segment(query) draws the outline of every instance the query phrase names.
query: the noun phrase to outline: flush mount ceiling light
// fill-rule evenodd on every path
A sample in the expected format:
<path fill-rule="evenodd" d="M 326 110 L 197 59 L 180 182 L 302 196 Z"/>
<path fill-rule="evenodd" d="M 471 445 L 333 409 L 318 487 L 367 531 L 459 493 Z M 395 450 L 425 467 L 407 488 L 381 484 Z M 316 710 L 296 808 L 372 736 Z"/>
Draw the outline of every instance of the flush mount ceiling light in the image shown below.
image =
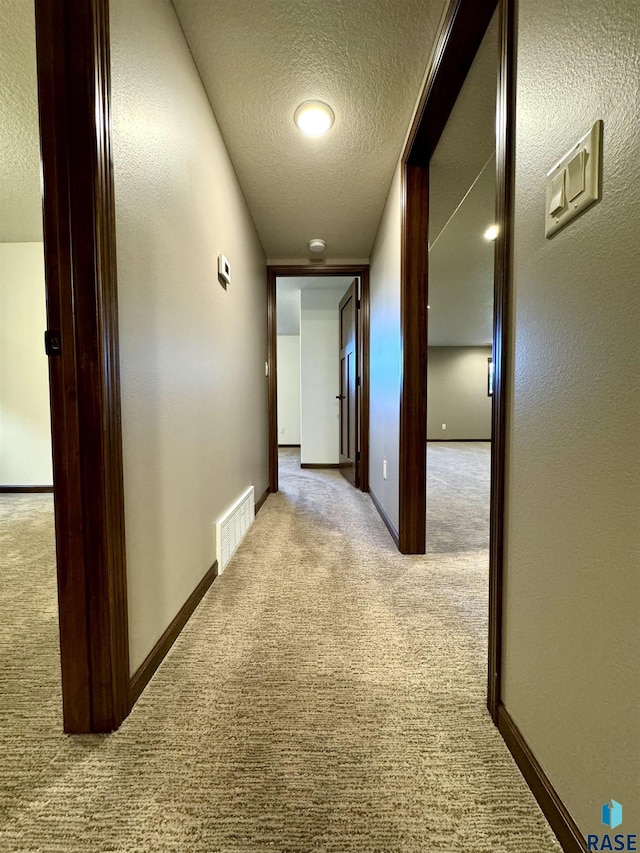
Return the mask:
<path fill-rule="evenodd" d="M 324 251 L 326 247 L 326 242 L 321 239 L 312 239 L 309 243 L 309 250 L 312 252 L 319 253 Z"/>
<path fill-rule="evenodd" d="M 299 129 L 307 135 L 318 136 L 327 132 L 333 124 L 335 116 L 332 109 L 324 102 L 315 100 L 311 100 L 302 103 L 296 110 L 294 116 L 295 123 Z"/>
<path fill-rule="evenodd" d="M 499 233 L 499 226 L 494 224 L 489 227 L 484 233 L 484 238 L 489 241 L 494 241 L 497 237 Z"/>

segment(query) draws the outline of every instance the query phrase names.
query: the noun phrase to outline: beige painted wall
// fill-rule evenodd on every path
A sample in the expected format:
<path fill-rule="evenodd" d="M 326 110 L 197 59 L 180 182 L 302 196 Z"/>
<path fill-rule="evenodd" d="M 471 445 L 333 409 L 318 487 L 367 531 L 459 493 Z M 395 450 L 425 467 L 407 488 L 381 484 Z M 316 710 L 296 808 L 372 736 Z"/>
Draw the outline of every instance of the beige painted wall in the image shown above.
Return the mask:
<path fill-rule="evenodd" d="M 21 243 L 0 243 L 0 485 L 52 485 L 52 466 L 48 366 L 44 348 L 43 334 L 46 327 L 46 313 L 43 242 L 25 242 Z"/>
<path fill-rule="evenodd" d="M 428 347 L 427 408 L 427 440 L 455 440 L 466 439 L 489 440 L 491 436 L 491 399 L 488 395 L 488 360 L 492 351 L 491 347 Z M 446 430 L 441 429 L 444 422 Z"/>
<path fill-rule="evenodd" d="M 301 428 L 301 412 L 300 401 L 301 397 L 300 378 L 300 335 L 277 335 L 277 401 L 278 443 L 283 445 L 292 444 L 300 444 Z"/>
<path fill-rule="evenodd" d="M 371 254 L 370 267 L 370 435 L 370 489 L 376 496 L 397 530 L 399 518 L 399 411 L 401 364 L 400 319 L 401 203 L 401 171 L 397 166 Z M 387 479 L 383 479 L 383 462 L 387 459 Z"/>
<path fill-rule="evenodd" d="M 509 363 L 515 367 L 509 381 L 503 701 L 582 831 L 601 833 L 600 806 L 613 797 L 624 805 L 624 832 L 640 832 L 640 342 L 640 154 L 638 74 L 640 7 L 635 0 L 613 0 L 605 6 L 593 0 L 574 0 L 570 8 L 551 0 L 519 0 L 514 314 L 515 342 Z M 600 118 L 604 120 L 603 200 L 550 240 L 544 238 L 544 183 L 546 171 Z"/>
<path fill-rule="evenodd" d="M 300 347 L 301 351 L 301 464 L 339 464 L 339 401 L 335 398 L 340 392 L 339 381 L 339 305 L 345 289 L 302 289 L 301 296 Z"/>
<path fill-rule="evenodd" d="M 253 483 L 258 498 L 268 486 L 266 356 L 266 260 L 211 109 L 169 0 L 112 1 L 113 123 L 118 252 L 126 529 L 131 665 L 136 670 L 215 559 L 214 521 Z M 222 251 L 230 261 L 233 281 L 226 292 L 217 280 L 217 253 Z"/>

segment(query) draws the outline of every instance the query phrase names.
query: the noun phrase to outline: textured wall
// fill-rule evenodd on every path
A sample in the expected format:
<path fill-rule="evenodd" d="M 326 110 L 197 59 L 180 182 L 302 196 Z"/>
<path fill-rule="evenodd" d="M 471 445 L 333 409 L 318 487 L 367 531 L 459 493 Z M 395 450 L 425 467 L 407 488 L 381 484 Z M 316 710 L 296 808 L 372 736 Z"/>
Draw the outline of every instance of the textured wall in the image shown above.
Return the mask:
<path fill-rule="evenodd" d="M 488 395 L 488 359 L 491 355 L 491 347 L 429 347 L 428 353 L 427 404 L 427 440 L 448 440 L 471 439 L 487 440 L 491 438 L 491 399 Z M 442 423 L 446 423 L 447 429 L 442 431 Z"/>
<path fill-rule="evenodd" d="M 46 324 L 43 243 L 26 243 L 0 244 L 0 485 L 51 485 L 53 481 L 50 420 L 48 366 L 43 344 L 43 334 Z"/>
<path fill-rule="evenodd" d="M 42 208 L 40 184 L 39 129 L 38 120 L 34 4 L 25 0 L 1 0 L 0 7 L 0 243 L 42 241 Z"/>
<path fill-rule="evenodd" d="M 345 290 L 326 289 L 307 289 L 301 291 L 301 463 L 339 463 L 339 402 L 335 397 L 340 393 L 339 384 L 339 304 Z"/>
<path fill-rule="evenodd" d="M 514 311 L 515 337 L 510 381 L 505 589 L 504 700 L 507 708 L 583 832 L 601 832 L 599 807 L 613 797 L 625 805 L 624 831 L 640 830 L 640 430 L 640 339 L 638 271 L 640 267 L 640 136 L 638 132 L 640 61 L 640 7 L 635 0 L 614 0 L 604 5 L 591 0 L 519 0 Z M 544 238 L 545 172 L 600 118 L 604 119 L 603 200 L 550 240 Z"/>
<path fill-rule="evenodd" d="M 370 332 L 370 489 L 376 495 L 397 530 L 399 517 L 399 414 L 401 359 L 400 328 L 401 170 L 397 166 L 372 251 L 370 269 L 371 315 Z M 383 459 L 387 459 L 387 480 L 383 479 Z"/>
<path fill-rule="evenodd" d="M 113 118 L 119 282 L 126 529 L 132 669 L 140 664 L 215 559 L 214 521 L 252 483 L 258 497 L 268 485 L 266 378 L 266 280 L 265 257 L 207 99 L 170 2 L 116 0 L 112 5 Z M 226 292 L 218 283 L 216 258 L 221 250 L 230 260 L 233 281 Z"/>
<path fill-rule="evenodd" d="M 300 335 L 277 335 L 277 400 L 278 440 L 279 444 L 300 444 L 301 424 L 300 397 Z"/>

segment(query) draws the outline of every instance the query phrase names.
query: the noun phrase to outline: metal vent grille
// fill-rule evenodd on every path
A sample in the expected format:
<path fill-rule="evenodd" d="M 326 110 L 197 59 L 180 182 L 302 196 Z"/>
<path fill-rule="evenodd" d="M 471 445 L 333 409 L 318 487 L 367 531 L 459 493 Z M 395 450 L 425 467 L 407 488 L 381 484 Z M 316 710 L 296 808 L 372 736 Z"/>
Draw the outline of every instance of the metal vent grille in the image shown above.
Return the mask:
<path fill-rule="evenodd" d="M 218 566 L 218 573 L 222 572 L 247 532 L 255 517 L 255 505 L 254 488 L 252 485 L 238 500 L 216 523 L 216 546 Z"/>

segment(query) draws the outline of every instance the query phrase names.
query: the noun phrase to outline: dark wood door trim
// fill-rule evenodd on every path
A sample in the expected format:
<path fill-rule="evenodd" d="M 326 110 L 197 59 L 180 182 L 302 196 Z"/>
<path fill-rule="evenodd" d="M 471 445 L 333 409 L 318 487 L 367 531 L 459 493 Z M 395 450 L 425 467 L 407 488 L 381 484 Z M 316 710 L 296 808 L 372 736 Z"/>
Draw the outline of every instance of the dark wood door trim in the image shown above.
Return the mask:
<path fill-rule="evenodd" d="M 359 446 L 360 458 L 357 464 L 357 485 L 363 491 L 369 491 L 369 354 L 370 324 L 369 265 L 365 264 L 323 265 L 271 265 L 267 267 L 267 312 L 268 366 L 268 414 L 269 476 L 270 492 L 278 491 L 277 372 L 277 325 L 276 302 L 276 278 L 290 276 L 312 276 L 316 277 L 345 276 L 358 276 L 360 280 L 358 323 L 360 381 L 359 392 Z"/>
<path fill-rule="evenodd" d="M 360 303 L 358 336 L 359 344 L 359 364 L 361 379 L 359 409 L 360 441 L 359 486 L 362 492 L 369 492 L 369 435 L 370 413 L 370 303 L 369 266 L 362 268 L 360 275 Z"/>
<path fill-rule="evenodd" d="M 278 491 L 278 440 L 277 417 L 277 318 L 276 295 L 276 274 L 272 267 L 267 267 L 267 330 L 268 398 L 268 449 L 269 471 L 269 490 L 272 494 Z"/>
<path fill-rule="evenodd" d="M 425 549 L 426 506 L 427 367 L 428 241 L 428 168 L 411 165 L 405 161 L 402 172 L 401 314 L 402 375 L 400 397 L 399 478 L 399 550 L 405 554 L 421 554 Z"/>
<path fill-rule="evenodd" d="M 403 162 L 416 166 L 427 167 L 439 140 L 498 3 L 498 0 L 450 0 L 448 7 L 436 40 L 420 101 L 410 131 L 403 156 Z"/>
<path fill-rule="evenodd" d="M 357 277 L 353 282 L 341 300 L 338 313 L 340 364 L 340 398 L 339 402 L 340 412 L 339 420 L 340 424 L 340 448 L 339 467 L 344 477 L 353 485 L 360 489 L 360 474 L 357 456 L 357 452 L 353 449 L 353 460 L 348 456 L 350 428 L 354 431 L 354 444 L 359 447 L 360 413 L 358 380 L 360 356 L 358 307 L 360 286 Z M 349 392 L 349 375 L 345 377 L 342 366 L 342 360 L 346 352 L 344 340 L 343 311 L 350 300 L 353 313 L 353 344 L 354 374 L 353 401 Z M 346 453 L 342 453 L 345 446 L 344 437 L 345 417 L 348 425 L 347 434 Z"/>
<path fill-rule="evenodd" d="M 49 357 L 63 706 L 65 731 L 72 733 L 105 732 L 115 729 L 129 712 L 129 670 L 120 407 L 114 204 L 110 130 L 110 65 L 108 0 L 36 0 L 37 69 L 44 199 L 44 239 L 48 329 L 59 334 L 61 354 Z"/>
<path fill-rule="evenodd" d="M 494 322 L 493 337 L 494 391 L 492 399 L 492 452 L 490 526 L 489 623 L 488 708 L 497 726 L 501 698 L 504 530 L 506 472 L 505 468 L 507 419 L 506 408 L 506 382 L 511 334 L 509 323 L 513 274 L 512 260 L 513 242 L 515 134 L 516 106 L 516 0 L 499 0 L 499 55 L 496 127 L 496 222 L 500 231 L 495 243 L 494 266 Z"/>

